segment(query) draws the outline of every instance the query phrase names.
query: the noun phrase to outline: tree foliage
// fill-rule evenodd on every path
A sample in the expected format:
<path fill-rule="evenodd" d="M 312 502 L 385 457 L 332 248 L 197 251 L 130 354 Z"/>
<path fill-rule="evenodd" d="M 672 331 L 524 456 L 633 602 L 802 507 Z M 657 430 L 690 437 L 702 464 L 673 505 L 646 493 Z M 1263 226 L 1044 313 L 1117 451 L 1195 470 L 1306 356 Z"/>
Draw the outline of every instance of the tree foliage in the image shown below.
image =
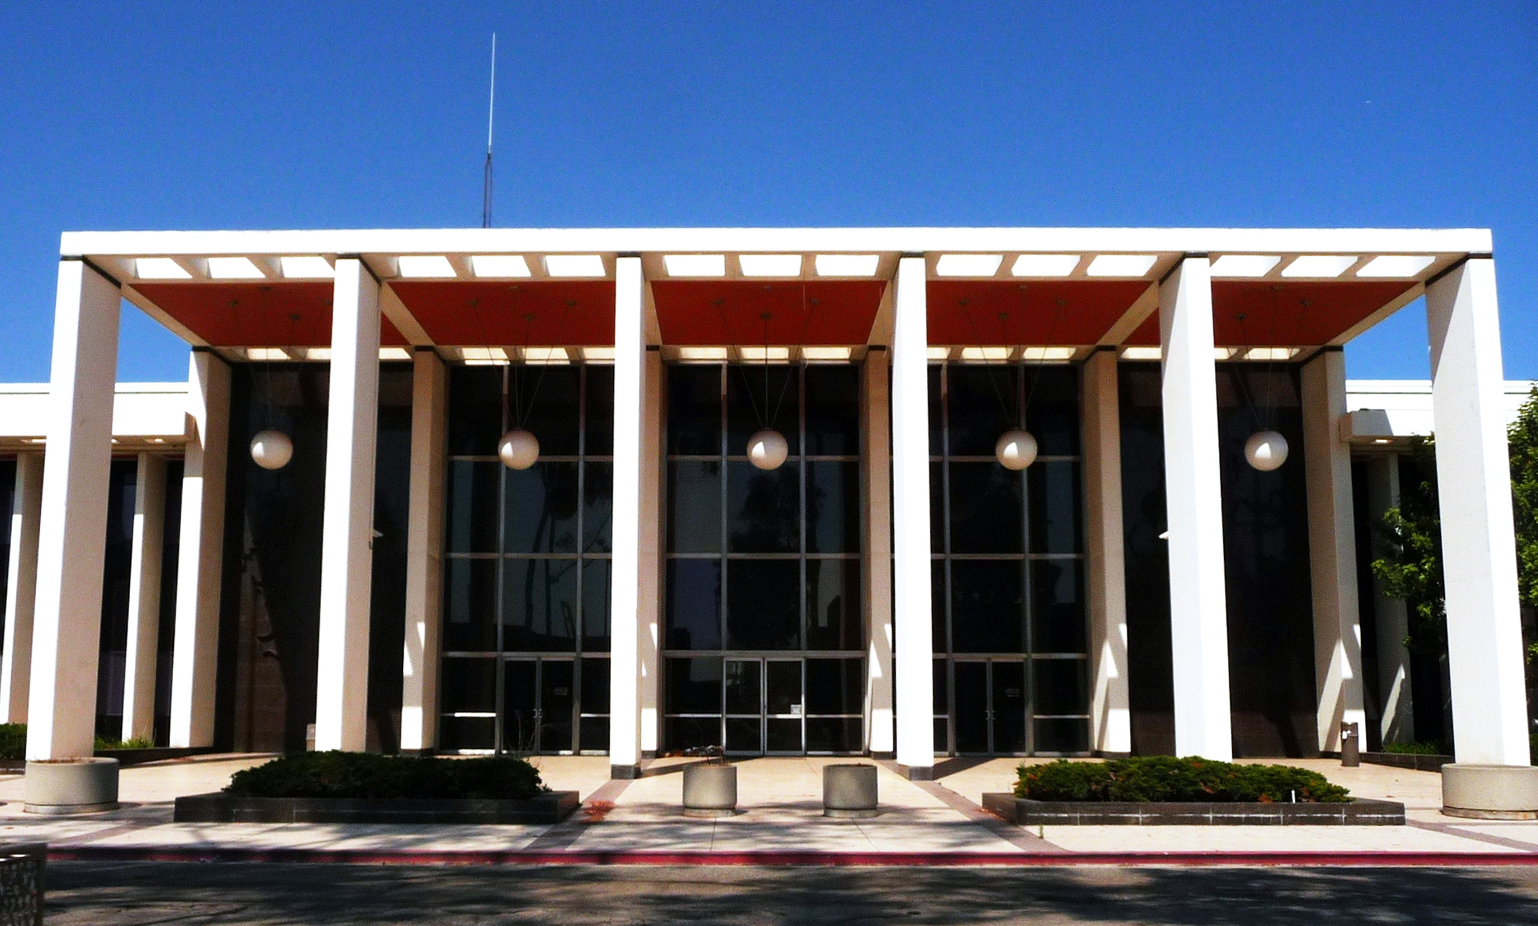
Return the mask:
<path fill-rule="evenodd" d="M 1435 446 L 1432 438 L 1413 438 L 1407 467 L 1402 469 L 1399 507 L 1387 509 L 1377 530 L 1384 554 L 1372 562 L 1372 571 L 1382 584 L 1386 595 L 1407 602 L 1409 631 L 1405 644 L 1411 651 L 1435 655 L 1446 651 L 1445 595 L 1441 559 L 1441 527 L 1435 468 Z"/>
<path fill-rule="evenodd" d="M 1538 608 L 1538 387 L 1534 387 L 1508 432 L 1519 581 L 1519 592 L 1522 603 L 1530 608 Z"/>

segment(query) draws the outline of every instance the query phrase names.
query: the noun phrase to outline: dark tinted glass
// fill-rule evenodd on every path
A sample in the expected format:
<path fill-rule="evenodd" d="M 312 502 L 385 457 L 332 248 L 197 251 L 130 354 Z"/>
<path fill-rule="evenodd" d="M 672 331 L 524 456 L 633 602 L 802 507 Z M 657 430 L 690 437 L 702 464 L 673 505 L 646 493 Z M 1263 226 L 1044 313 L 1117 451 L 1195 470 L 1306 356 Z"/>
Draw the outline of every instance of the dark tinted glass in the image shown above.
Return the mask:
<path fill-rule="evenodd" d="M 1040 753 L 1081 753 L 1089 751 L 1089 719 L 1040 719 L 1035 721 L 1035 752 Z"/>
<path fill-rule="evenodd" d="M 665 741 L 670 749 L 682 750 L 722 745 L 721 719 L 717 716 L 708 718 L 682 717 L 666 717 L 665 722 Z"/>
<path fill-rule="evenodd" d="M 441 709 L 444 713 L 481 712 L 493 712 L 496 707 L 496 658 L 455 658 L 443 658 L 441 665 Z"/>
<path fill-rule="evenodd" d="M 450 368 L 448 382 L 449 404 L 448 451 L 450 455 L 496 455 L 498 441 L 504 431 L 502 409 L 502 384 L 503 368 L 455 366 Z"/>
<path fill-rule="evenodd" d="M 612 524 L 613 468 L 612 463 L 596 463 L 590 462 L 585 464 L 583 488 L 583 553 L 608 553 L 612 551 Z"/>
<path fill-rule="evenodd" d="M 859 714 L 863 712 L 865 682 L 864 659 L 807 659 L 806 664 L 806 713 L 811 714 Z"/>
<path fill-rule="evenodd" d="M 446 549 L 450 552 L 465 553 L 496 553 L 499 480 L 505 467 L 498 461 L 482 462 L 455 461 L 450 464 L 449 473 Z"/>
<path fill-rule="evenodd" d="M 857 752 L 863 749 L 862 732 L 862 722 L 860 718 L 807 718 L 806 723 L 806 751 L 811 752 Z"/>
<path fill-rule="evenodd" d="M 771 715 L 799 714 L 803 712 L 802 661 L 767 660 L 765 664 L 766 681 L 765 686 L 765 712 Z"/>
<path fill-rule="evenodd" d="M 860 451 L 860 432 L 859 369 L 852 365 L 810 365 L 805 368 L 804 377 L 806 400 L 805 424 L 808 454 L 857 456 Z"/>
<path fill-rule="evenodd" d="M 995 462 L 952 462 L 949 467 L 951 512 L 950 552 L 955 553 L 1018 553 L 1024 551 L 1022 484 L 1021 474 L 1009 470 Z"/>
<path fill-rule="evenodd" d="M 609 659 L 582 659 L 581 664 L 581 692 L 580 711 L 585 714 L 607 714 L 610 708 L 610 694 L 611 668 Z M 603 748 L 608 747 L 606 742 Z"/>
<path fill-rule="evenodd" d="M 942 383 L 943 367 L 939 364 L 931 364 L 927 372 L 929 433 L 929 454 L 940 455 L 944 452 L 944 398 L 942 392 Z"/>
<path fill-rule="evenodd" d="M 1019 368 L 1001 364 L 950 364 L 947 369 L 950 455 L 993 456 L 998 436 L 1014 425 L 1014 414 L 1019 404 L 1017 396 Z"/>
<path fill-rule="evenodd" d="M 1025 372 L 1029 401 L 1026 413 L 1026 426 L 1037 440 L 1040 454 L 1047 456 L 1072 456 L 1080 453 L 1079 392 L 1078 369 L 1064 365 L 1026 367 Z M 1033 389 L 1032 376 L 1036 377 Z"/>
<path fill-rule="evenodd" d="M 727 649 L 793 649 L 799 647 L 800 612 L 799 563 L 794 560 L 729 560 L 727 566 L 728 610 L 728 630 Z"/>
<path fill-rule="evenodd" d="M 574 680 L 574 662 L 565 660 L 544 660 L 541 667 L 541 703 L 540 748 L 545 751 L 568 750 L 573 749 L 573 710 L 575 701 Z"/>
<path fill-rule="evenodd" d="M 712 650 L 721 648 L 721 621 L 722 585 L 721 564 L 720 560 L 672 560 L 667 565 L 666 623 L 666 647 L 670 649 Z"/>
<path fill-rule="evenodd" d="M 496 588 L 497 560 L 449 559 L 445 571 L 445 611 L 443 629 L 443 646 L 446 651 L 491 651 L 496 649 Z"/>
<path fill-rule="evenodd" d="M 764 471 L 747 462 L 727 463 L 728 487 L 727 530 L 730 552 L 755 553 L 794 553 L 800 550 L 800 500 L 799 467 L 791 461 L 772 471 Z"/>
<path fill-rule="evenodd" d="M 946 561 L 939 559 L 933 559 L 931 572 L 932 644 L 935 652 L 947 652 L 949 648 L 947 641 L 947 634 L 949 607 L 946 579 Z"/>
<path fill-rule="evenodd" d="M 503 647 L 505 651 L 574 650 L 579 618 L 577 595 L 579 562 L 574 559 L 509 559 L 504 562 Z"/>
<path fill-rule="evenodd" d="M 1034 713 L 1046 715 L 1059 714 L 1088 714 L 1087 661 L 1080 659 L 1035 659 L 1033 663 L 1035 686 Z"/>
<path fill-rule="evenodd" d="M 506 470 L 505 511 L 505 553 L 577 553 L 578 464 L 570 462 L 540 462 L 524 471 Z"/>
<path fill-rule="evenodd" d="M 669 553 L 721 553 L 722 530 L 721 521 L 721 463 L 714 461 L 682 461 L 669 463 L 668 505 Z"/>
<path fill-rule="evenodd" d="M 929 501 L 931 536 L 931 553 L 947 553 L 945 532 L 944 528 L 946 512 L 945 503 L 945 464 L 938 462 L 932 462 L 929 471 Z M 894 511 L 898 503 L 894 496 Z"/>
<path fill-rule="evenodd" d="M 668 713 L 687 713 L 720 714 L 722 705 L 722 659 L 708 658 L 668 659 L 666 685 Z"/>
<path fill-rule="evenodd" d="M 608 365 L 587 365 L 586 370 L 586 416 L 585 453 L 589 455 L 611 455 L 613 447 L 613 421 L 614 375 L 613 367 Z"/>
<path fill-rule="evenodd" d="M 808 553 L 857 553 L 861 550 L 860 508 L 860 479 L 859 464 L 855 462 L 810 462 L 806 464 L 807 482 L 806 493 L 807 547 Z"/>
<path fill-rule="evenodd" d="M 607 752 L 610 745 L 610 719 L 606 717 L 584 717 L 579 720 L 579 748 L 585 752 Z"/>
<path fill-rule="evenodd" d="M 721 366 L 678 365 L 667 367 L 668 407 L 667 432 L 669 454 L 713 454 L 721 453 Z"/>
<path fill-rule="evenodd" d="M 439 725 L 439 747 L 445 751 L 468 750 L 492 750 L 495 745 L 495 725 L 496 721 L 494 717 L 441 717 Z"/>
<path fill-rule="evenodd" d="M 581 566 L 582 574 L 583 650 L 597 652 L 607 652 L 610 647 L 612 590 L 611 583 L 611 561 L 606 559 L 584 561 Z"/>
<path fill-rule="evenodd" d="M 511 407 L 515 414 L 521 408 L 523 412 L 523 425 L 539 439 L 541 454 L 549 456 L 574 455 L 579 452 L 580 413 L 579 386 L 580 366 L 571 365 L 520 365 L 509 366 Z"/>
<path fill-rule="evenodd" d="M 948 714 L 949 692 L 947 661 L 943 659 L 934 659 L 933 664 L 933 674 L 932 679 L 934 707 L 934 712 L 938 714 Z M 945 742 L 943 738 L 936 742 L 937 748 L 944 748 Z"/>
<path fill-rule="evenodd" d="M 728 367 L 727 384 L 728 434 L 726 451 L 729 456 L 745 456 L 749 436 L 766 426 L 778 431 L 786 438 L 791 456 L 799 453 L 798 367 L 772 364 L 734 364 Z"/>
<path fill-rule="evenodd" d="M 1076 461 L 1038 462 L 1027 469 L 1027 481 L 1030 493 L 1031 553 L 1081 553 L 1080 486 L 1080 463 Z"/>
<path fill-rule="evenodd" d="M 863 618 L 861 605 L 862 565 L 859 560 L 831 560 L 807 559 L 806 564 L 806 597 L 808 613 L 806 623 L 806 648 L 811 649 L 860 649 L 863 645 Z"/>
<path fill-rule="evenodd" d="M 1032 561 L 1032 651 L 1038 653 L 1083 653 L 1087 651 L 1086 635 L 1087 631 L 1082 595 L 1082 565 L 1080 560 L 1053 559 Z"/>
<path fill-rule="evenodd" d="M 1023 628 L 1023 561 L 971 561 L 953 560 L 951 564 L 952 576 L 952 635 L 953 651 L 959 653 L 999 653 L 1024 651 Z"/>
<path fill-rule="evenodd" d="M 762 664 L 757 660 L 738 660 L 728 659 L 725 663 L 725 709 L 728 714 L 761 714 L 763 697 L 761 672 Z"/>
<path fill-rule="evenodd" d="M 728 717 L 725 722 L 726 734 L 725 749 L 730 752 L 747 753 L 755 753 L 761 750 L 762 721 L 758 718 L 739 718 Z"/>

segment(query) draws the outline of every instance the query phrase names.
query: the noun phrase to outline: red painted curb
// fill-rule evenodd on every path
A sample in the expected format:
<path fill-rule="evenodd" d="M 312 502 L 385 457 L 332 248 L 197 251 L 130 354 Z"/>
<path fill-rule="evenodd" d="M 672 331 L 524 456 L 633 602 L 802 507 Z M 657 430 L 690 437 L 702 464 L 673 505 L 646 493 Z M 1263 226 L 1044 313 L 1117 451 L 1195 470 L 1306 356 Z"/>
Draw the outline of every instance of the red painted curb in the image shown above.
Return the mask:
<path fill-rule="evenodd" d="M 1538 866 L 1538 853 L 1367 852 L 1081 853 L 816 852 L 812 851 L 682 852 L 656 851 L 401 851 L 281 849 L 188 849 L 84 846 L 50 848 L 49 861 L 292 863 L 439 865 L 591 865 L 764 866 L 1083 867 L 1087 866 L 1278 867 L 1444 867 Z"/>

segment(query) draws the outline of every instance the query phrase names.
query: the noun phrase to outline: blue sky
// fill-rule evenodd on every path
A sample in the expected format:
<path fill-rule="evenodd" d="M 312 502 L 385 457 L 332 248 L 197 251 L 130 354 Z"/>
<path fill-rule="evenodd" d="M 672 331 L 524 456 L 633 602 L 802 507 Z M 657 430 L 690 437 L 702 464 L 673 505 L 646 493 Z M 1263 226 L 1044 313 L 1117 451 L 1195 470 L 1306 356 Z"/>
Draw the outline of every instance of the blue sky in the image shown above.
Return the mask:
<path fill-rule="evenodd" d="M 270 2 L 207 4 L 51 3 L 12 11 L 0 33 L 0 314 L 9 336 L 0 355 L 0 382 L 47 379 L 58 239 L 61 230 L 473 226 L 479 224 L 489 33 L 499 32 L 496 224 L 544 226 L 794 225 L 1037 225 L 1490 227 L 1494 230 L 1508 378 L 1538 378 L 1538 3 L 1002 3 L 601 3 L 323 4 Z M 1418 303 L 1352 344 L 1347 358 L 1352 377 L 1426 377 L 1425 320 Z M 125 308 L 120 380 L 184 379 L 185 349 L 136 310 Z"/>

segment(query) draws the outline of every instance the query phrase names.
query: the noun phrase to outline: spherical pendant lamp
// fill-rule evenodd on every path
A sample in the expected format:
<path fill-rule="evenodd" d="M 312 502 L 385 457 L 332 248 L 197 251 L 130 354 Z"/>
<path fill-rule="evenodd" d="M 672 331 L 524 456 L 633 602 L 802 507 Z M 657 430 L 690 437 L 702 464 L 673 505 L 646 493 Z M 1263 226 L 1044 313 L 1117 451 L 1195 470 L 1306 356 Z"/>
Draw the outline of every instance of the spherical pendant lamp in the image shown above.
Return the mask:
<path fill-rule="evenodd" d="M 1033 463 L 1038 453 L 1038 445 L 1036 439 L 1026 430 L 1017 428 L 1004 432 L 996 442 L 995 453 L 999 463 L 1011 471 L 1023 471 Z"/>
<path fill-rule="evenodd" d="M 1264 472 L 1274 471 L 1285 463 L 1289 450 L 1288 443 L 1282 435 L 1274 430 L 1263 430 L 1252 434 L 1245 444 L 1244 451 L 1246 459 L 1254 469 Z"/>
<path fill-rule="evenodd" d="M 264 429 L 253 436 L 250 445 L 250 453 L 253 460 L 258 466 L 268 470 L 277 470 L 286 466 L 291 460 L 293 453 L 293 444 L 288 435 L 278 429 Z"/>
<path fill-rule="evenodd" d="M 530 431 L 521 428 L 508 431 L 503 435 L 499 443 L 498 452 L 499 457 L 507 468 L 521 471 L 530 468 L 539 458 L 539 441 Z"/>
<path fill-rule="evenodd" d="M 751 463 L 760 470 L 775 470 L 784 463 L 788 455 L 788 444 L 786 438 L 776 430 L 766 428 L 756 432 L 748 439 L 747 454 Z"/>

